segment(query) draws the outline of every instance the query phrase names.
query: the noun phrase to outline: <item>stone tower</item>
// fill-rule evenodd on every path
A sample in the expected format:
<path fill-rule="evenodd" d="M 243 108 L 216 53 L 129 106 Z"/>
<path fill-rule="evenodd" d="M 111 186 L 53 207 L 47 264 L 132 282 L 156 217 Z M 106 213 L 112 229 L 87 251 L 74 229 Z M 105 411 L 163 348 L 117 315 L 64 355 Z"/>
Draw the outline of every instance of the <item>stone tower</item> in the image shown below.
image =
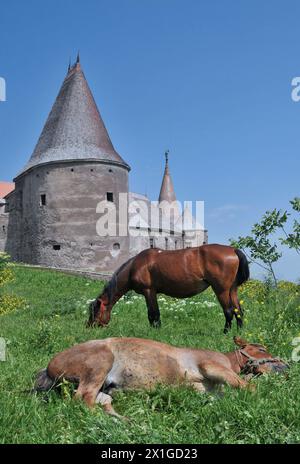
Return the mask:
<path fill-rule="evenodd" d="M 22 262 L 62 268 L 101 271 L 113 271 L 129 257 L 129 235 L 118 237 L 118 227 L 120 222 L 118 200 L 119 193 L 128 193 L 128 173 L 130 168 L 115 150 L 110 139 L 82 70 L 78 56 L 75 64 L 69 69 L 32 155 L 27 164 L 15 179 L 15 190 L 7 199 L 9 215 L 7 250 L 15 260 Z M 98 203 L 103 200 L 109 202 L 116 210 L 116 219 L 117 231 L 115 236 L 99 236 L 96 231 L 96 225 L 100 215 L 96 210 Z M 124 222 L 127 221 L 126 212 Z"/>

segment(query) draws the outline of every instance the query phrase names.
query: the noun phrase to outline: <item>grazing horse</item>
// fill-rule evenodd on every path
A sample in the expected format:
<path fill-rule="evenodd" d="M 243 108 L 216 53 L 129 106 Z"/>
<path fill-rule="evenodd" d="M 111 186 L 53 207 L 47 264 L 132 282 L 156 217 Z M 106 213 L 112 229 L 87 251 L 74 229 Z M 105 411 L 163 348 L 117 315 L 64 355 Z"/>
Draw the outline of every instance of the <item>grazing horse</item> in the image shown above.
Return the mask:
<path fill-rule="evenodd" d="M 117 389 L 150 389 L 159 384 L 175 385 L 186 384 L 191 386 L 200 392 L 212 391 L 218 385 L 227 384 L 234 388 L 245 388 L 250 384 L 238 375 L 244 372 L 256 375 L 268 371 L 281 371 L 288 367 L 283 361 L 272 357 L 263 345 L 250 343 L 236 336 L 234 340 L 239 349 L 225 354 L 218 352 L 200 349 L 180 348 L 149 339 L 131 338 L 111 338 L 90 341 L 76 345 L 56 355 L 49 363 L 47 368 L 42 370 L 38 374 L 33 391 L 46 391 L 59 386 L 63 378 L 77 385 L 76 398 L 82 398 L 90 408 L 99 402 L 103 407 L 105 412 L 114 416 L 120 417 L 112 407 L 112 393 Z"/>
<path fill-rule="evenodd" d="M 242 251 L 229 246 L 214 244 L 209 244 L 198 247 L 168 251 L 154 248 L 145 250 L 122 265 L 114 274 L 102 292 L 90 306 L 90 315 L 87 326 L 95 325 L 106 326 L 109 322 L 112 308 L 117 301 L 131 289 L 144 296 L 147 304 L 149 321 L 152 326 L 160 326 L 160 313 L 157 300 L 157 294 L 161 293 L 173 297 L 182 298 L 191 297 L 203 291 L 211 285 L 223 309 L 226 321 L 224 330 L 225 334 L 231 327 L 233 316 L 236 317 L 238 328 L 242 327 L 242 309 L 238 300 L 237 287 L 246 281 L 249 277 L 249 268 L 246 256 Z"/>

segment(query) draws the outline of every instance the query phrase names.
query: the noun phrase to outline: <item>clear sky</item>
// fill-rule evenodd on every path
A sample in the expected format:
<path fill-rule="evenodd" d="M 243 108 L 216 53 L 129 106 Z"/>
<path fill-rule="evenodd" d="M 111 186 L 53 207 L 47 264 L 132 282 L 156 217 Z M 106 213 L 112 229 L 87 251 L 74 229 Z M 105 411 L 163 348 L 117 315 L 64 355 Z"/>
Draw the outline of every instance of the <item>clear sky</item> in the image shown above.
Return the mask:
<path fill-rule="evenodd" d="M 205 200 L 205 216 L 210 242 L 227 243 L 228 238 L 247 234 L 252 224 L 257 221 L 265 210 L 276 207 L 286 209 L 290 199 L 299 194 L 300 160 L 300 102 L 296 103 L 291 100 L 291 79 L 300 75 L 300 2 L 296 0 L 126 0 L 0 0 L 0 74 L 7 82 L 7 101 L 0 104 L 0 180 L 11 180 L 29 158 L 66 73 L 69 57 L 74 61 L 79 48 L 84 71 L 116 149 L 131 166 L 130 188 L 153 199 L 158 197 L 164 164 L 163 153 L 167 147 L 170 151 L 170 165 L 178 200 Z M 279 277 L 293 279 L 300 278 L 299 256 L 286 252 L 277 269 Z"/>

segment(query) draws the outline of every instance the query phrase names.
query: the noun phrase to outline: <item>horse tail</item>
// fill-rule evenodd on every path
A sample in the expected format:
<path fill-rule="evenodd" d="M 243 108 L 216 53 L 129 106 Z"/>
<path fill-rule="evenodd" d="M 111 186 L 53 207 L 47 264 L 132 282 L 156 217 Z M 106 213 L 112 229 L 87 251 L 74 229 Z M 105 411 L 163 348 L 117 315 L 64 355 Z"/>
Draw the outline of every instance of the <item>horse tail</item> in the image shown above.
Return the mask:
<path fill-rule="evenodd" d="M 31 391 L 32 393 L 37 392 L 49 391 L 55 384 L 55 379 L 53 379 L 49 376 L 47 368 L 40 370 L 37 374 L 35 383 L 33 388 Z"/>
<path fill-rule="evenodd" d="M 248 261 L 246 256 L 241 250 L 237 249 L 235 249 L 235 253 L 236 253 L 239 259 L 239 265 L 236 277 L 236 285 L 239 286 L 241 285 L 249 279 L 250 275 L 249 266 Z"/>

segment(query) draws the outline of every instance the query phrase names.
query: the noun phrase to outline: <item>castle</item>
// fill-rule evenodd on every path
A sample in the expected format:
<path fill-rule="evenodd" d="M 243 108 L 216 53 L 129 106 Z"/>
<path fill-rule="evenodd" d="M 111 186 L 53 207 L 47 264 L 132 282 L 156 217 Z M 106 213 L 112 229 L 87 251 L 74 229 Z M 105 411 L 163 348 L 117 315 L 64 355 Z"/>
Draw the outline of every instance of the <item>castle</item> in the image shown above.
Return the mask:
<path fill-rule="evenodd" d="M 156 247 L 171 249 L 207 244 L 207 231 L 195 221 L 187 207 L 183 212 L 176 205 L 176 198 L 170 173 L 167 154 L 164 174 L 158 202 L 153 204 L 146 196 L 129 192 L 128 183 L 129 166 L 114 148 L 86 80 L 78 56 L 75 64 L 70 66 L 32 155 L 27 164 L 14 180 L 14 184 L 8 184 L 5 194 L 0 194 L 0 250 L 10 254 L 14 261 L 64 269 L 100 272 L 112 272 L 130 257 L 147 248 Z M 99 233 L 99 221 L 107 212 L 112 233 Z M 151 208 L 154 213 L 155 220 L 148 214 Z M 170 211 L 169 204 L 174 206 Z"/>

